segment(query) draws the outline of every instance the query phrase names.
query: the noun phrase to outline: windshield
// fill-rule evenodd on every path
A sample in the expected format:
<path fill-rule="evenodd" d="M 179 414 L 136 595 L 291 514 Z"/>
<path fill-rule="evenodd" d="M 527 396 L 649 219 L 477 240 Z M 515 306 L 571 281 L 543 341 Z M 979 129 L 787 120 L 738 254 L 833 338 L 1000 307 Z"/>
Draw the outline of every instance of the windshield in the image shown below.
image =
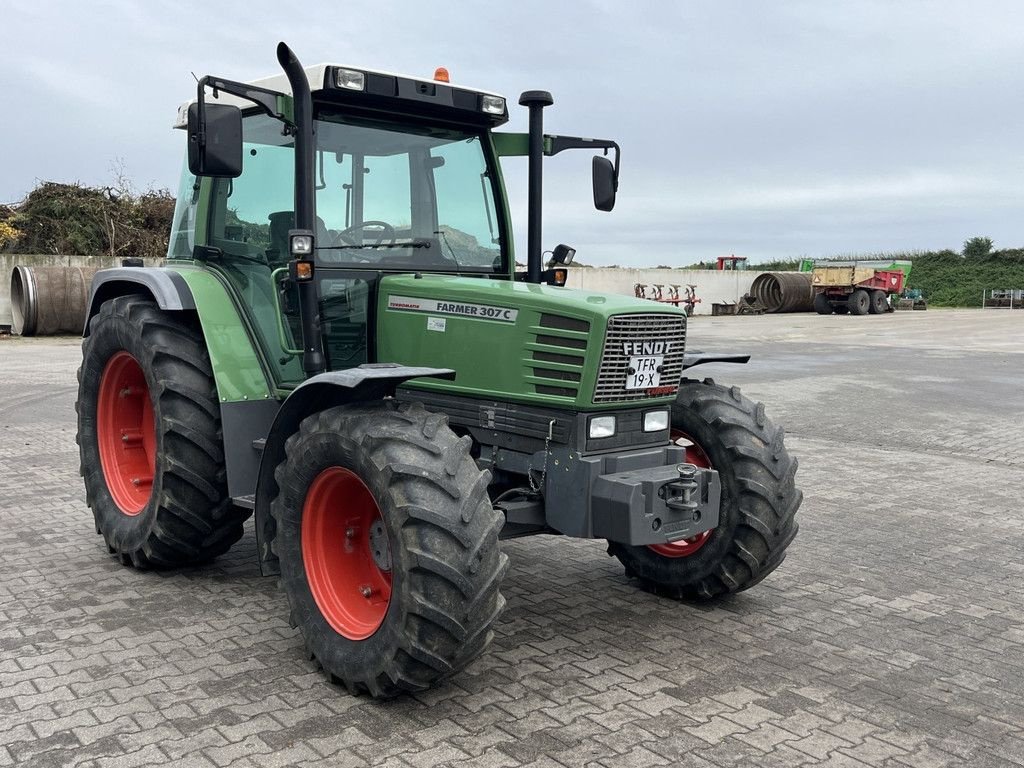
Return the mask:
<path fill-rule="evenodd" d="M 317 217 L 317 259 L 321 266 L 449 271 L 504 272 L 506 264 L 495 206 L 494 185 L 481 134 L 465 130 L 379 122 L 322 111 L 316 123 L 315 177 Z M 214 213 L 214 232 L 219 217 L 226 237 L 244 242 L 249 256 L 275 266 L 287 262 L 287 231 L 294 227 L 293 178 L 294 153 L 290 137 L 282 135 L 280 122 L 259 114 L 245 118 L 245 150 L 243 175 L 222 187 L 220 217 Z"/>

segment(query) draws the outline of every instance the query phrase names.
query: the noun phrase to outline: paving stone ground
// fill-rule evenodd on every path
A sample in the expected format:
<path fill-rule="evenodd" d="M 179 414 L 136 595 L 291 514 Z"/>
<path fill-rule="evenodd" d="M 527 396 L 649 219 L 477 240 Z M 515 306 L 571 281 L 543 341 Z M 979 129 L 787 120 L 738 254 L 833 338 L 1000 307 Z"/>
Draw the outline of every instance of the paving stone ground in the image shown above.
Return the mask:
<path fill-rule="evenodd" d="M 600 543 L 540 537 L 505 544 L 513 565 L 503 587 L 509 603 L 491 650 L 449 684 L 425 694 L 387 703 L 352 697 L 324 681 L 305 656 L 273 580 L 259 577 L 252 532 L 213 566 L 162 573 L 137 572 L 114 563 L 94 532 L 79 477 L 73 405 L 79 350 L 76 340 L 0 340 L 0 766 L 462 766 L 946 766 L 1024 766 L 1024 313 L 930 311 L 864 318 L 803 316 L 693 320 L 690 345 L 709 351 L 746 351 L 756 356 L 750 366 L 710 366 L 700 373 L 740 385 L 787 428 L 805 494 L 800 533 L 781 568 L 752 591 L 712 605 L 678 604 L 639 592 Z"/>

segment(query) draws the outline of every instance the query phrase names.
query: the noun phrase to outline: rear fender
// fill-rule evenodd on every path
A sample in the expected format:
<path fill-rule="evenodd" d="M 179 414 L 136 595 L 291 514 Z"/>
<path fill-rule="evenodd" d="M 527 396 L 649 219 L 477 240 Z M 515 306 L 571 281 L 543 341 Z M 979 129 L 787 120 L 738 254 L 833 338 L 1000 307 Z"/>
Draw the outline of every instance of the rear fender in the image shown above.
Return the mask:
<path fill-rule="evenodd" d="M 178 272 L 164 268 L 122 267 L 101 270 L 96 273 L 92 282 L 83 332 L 83 336 L 89 336 L 89 323 L 104 302 L 124 295 L 140 295 L 154 300 L 162 310 L 173 311 L 194 311 L 196 308 L 192 292 L 185 280 Z"/>
<path fill-rule="evenodd" d="M 364 364 L 347 370 L 323 373 L 309 379 L 296 388 L 283 403 L 277 413 L 263 447 L 254 502 L 257 545 L 261 572 L 266 576 L 280 573 L 278 557 L 272 550 L 271 544 L 276 534 L 276 524 L 270 512 L 270 503 L 276 496 L 278 488 L 274 475 L 276 467 L 285 459 L 285 441 L 298 430 L 301 422 L 308 416 L 328 408 L 355 402 L 379 400 L 393 395 L 399 385 L 411 379 L 429 377 L 452 380 L 456 373 L 450 369 L 405 366 L 391 363 Z"/>

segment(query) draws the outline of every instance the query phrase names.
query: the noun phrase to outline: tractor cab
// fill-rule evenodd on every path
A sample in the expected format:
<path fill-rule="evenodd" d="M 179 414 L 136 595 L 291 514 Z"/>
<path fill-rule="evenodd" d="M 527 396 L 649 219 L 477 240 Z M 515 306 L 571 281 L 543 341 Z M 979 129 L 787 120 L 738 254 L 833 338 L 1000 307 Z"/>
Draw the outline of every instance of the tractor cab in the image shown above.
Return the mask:
<path fill-rule="evenodd" d="M 716 271 L 745 271 L 747 268 L 747 257 L 732 255 L 727 256 L 718 256 L 716 262 Z"/>
<path fill-rule="evenodd" d="M 384 278 L 394 274 L 446 275 L 477 280 L 524 281 L 565 284 L 565 268 L 516 275 L 511 231 L 499 157 L 530 154 L 528 135 L 491 133 L 509 119 L 505 100 L 501 95 L 452 85 L 442 67 L 431 80 L 323 63 L 302 70 L 311 87 L 311 145 L 298 152 L 301 133 L 293 128 L 294 102 L 288 78 L 283 75 L 241 84 L 212 78 L 200 84 L 197 100 L 182 106 L 176 126 L 189 131 L 191 159 L 182 174 L 168 258 L 211 266 L 222 274 L 258 335 L 279 388 L 293 388 L 311 372 L 302 365 L 304 349 L 322 346 L 322 370 L 341 370 L 383 359 L 370 334 Z M 552 155 L 566 148 L 614 149 L 616 162 L 595 163 L 595 203 L 610 209 L 617 181 L 618 147 L 612 142 L 544 136 L 542 152 Z M 316 289 L 306 296 L 312 326 L 319 327 L 319 339 L 303 339 L 303 299 L 289 264 L 300 256 Z M 296 216 L 297 184 L 310 193 L 305 207 L 309 221 L 299 222 Z M 297 232 L 310 244 L 308 253 L 295 253 L 291 241 Z M 295 167 L 307 155 L 308 168 Z"/>
<path fill-rule="evenodd" d="M 312 192 L 315 213 L 310 254 L 304 254 L 314 271 L 325 368 L 337 371 L 376 360 L 368 335 L 381 277 L 390 273 L 449 274 L 510 280 L 511 250 L 500 167 L 487 130 L 508 120 L 504 98 L 443 83 L 331 65 L 319 65 L 304 70 L 313 90 Z M 227 91 L 218 100 L 240 109 L 242 163 L 239 175 L 195 176 L 187 166 L 183 171 L 169 253 L 171 260 L 200 261 L 219 269 L 258 334 L 279 385 L 288 388 L 303 381 L 300 302 L 287 266 L 294 258 L 288 237 L 298 229 L 295 213 L 296 135 L 280 117 Z M 283 93 L 273 99 L 284 115 L 291 100 L 287 79 L 281 76 L 252 82 L 251 87 Z M 187 128 L 189 104 L 180 111 L 178 127 Z"/>

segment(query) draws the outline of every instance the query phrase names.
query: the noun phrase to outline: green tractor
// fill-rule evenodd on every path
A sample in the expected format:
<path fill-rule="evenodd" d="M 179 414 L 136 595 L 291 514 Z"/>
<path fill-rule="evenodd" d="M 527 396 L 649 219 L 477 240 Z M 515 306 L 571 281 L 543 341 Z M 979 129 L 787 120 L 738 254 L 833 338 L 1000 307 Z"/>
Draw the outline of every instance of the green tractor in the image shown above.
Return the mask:
<path fill-rule="evenodd" d="M 543 157 L 578 148 L 592 150 L 594 205 L 611 211 L 618 186 L 619 148 L 615 142 L 543 134 L 543 113 L 551 94 L 529 90 L 519 100 L 529 111 L 528 134 L 495 131 L 509 119 L 504 97 L 451 85 L 442 69 L 430 80 L 329 64 L 304 68 L 283 42 L 277 54 L 284 75 L 247 84 L 209 76 L 200 79 L 196 99 L 178 113 L 189 144 L 164 269 L 129 264 L 97 273 L 88 307 L 77 409 L 81 468 L 97 531 L 123 565 L 162 568 L 205 562 L 229 550 L 253 515 L 260 569 L 279 576 L 293 623 L 330 679 L 380 698 L 426 688 L 464 668 L 486 648 L 504 603 L 500 590 L 508 563 L 499 540 L 541 533 L 602 539 L 641 588 L 678 599 L 705 600 L 752 587 L 779 565 L 797 531 L 796 461 L 784 449 L 783 431 L 737 389 L 683 377 L 688 368 L 706 362 L 746 362 L 747 358 L 685 356 L 687 316 L 679 307 L 564 288 L 572 248 L 558 246 L 546 263 L 540 240 Z M 528 157 L 528 269 L 517 273 L 500 158 Z"/>

